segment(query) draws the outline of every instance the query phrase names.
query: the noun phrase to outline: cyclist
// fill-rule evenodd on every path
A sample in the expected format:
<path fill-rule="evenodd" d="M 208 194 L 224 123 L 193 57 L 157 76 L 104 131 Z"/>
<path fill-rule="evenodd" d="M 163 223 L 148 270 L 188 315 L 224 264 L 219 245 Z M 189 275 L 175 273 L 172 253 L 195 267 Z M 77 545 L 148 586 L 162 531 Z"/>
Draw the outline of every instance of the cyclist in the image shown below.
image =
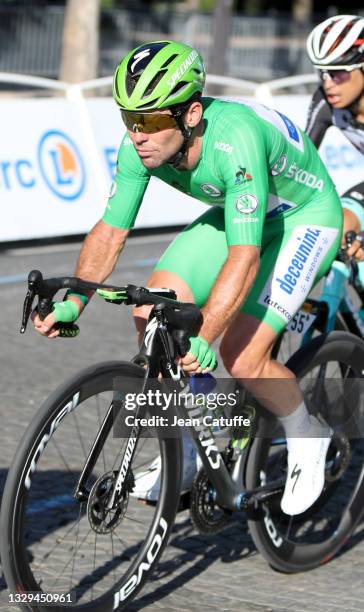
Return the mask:
<path fill-rule="evenodd" d="M 319 147 L 329 126 L 336 126 L 349 140 L 357 150 L 364 154 L 364 17 L 349 15 L 337 15 L 326 20 L 314 28 L 307 39 L 307 47 L 309 58 L 317 70 L 322 83 L 315 92 L 312 99 L 307 123 L 306 131 L 315 145 Z M 344 236 L 346 231 L 353 230 L 357 233 L 357 238 L 348 252 L 360 262 L 364 262 L 364 251 L 362 247 L 364 238 L 364 180 L 347 190 L 341 198 L 344 216 Z M 359 272 L 362 283 L 364 283 L 364 265 L 359 265 Z"/>
<path fill-rule="evenodd" d="M 170 41 L 158 41 L 141 45 L 128 54 L 117 67 L 114 80 L 114 96 L 127 129 L 119 150 L 117 171 L 104 216 L 89 233 L 82 248 L 76 270 L 78 277 L 102 282 L 110 275 L 134 222 L 150 177 L 154 176 L 210 205 L 210 209 L 179 234 L 161 258 L 148 282 L 148 286 L 165 286 L 175 289 L 179 300 L 195 302 L 202 307 L 203 323 L 197 335 L 190 338 L 190 350 L 181 360 L 182 367 L 190 374 L 212 370 L 217 362 L 210 344 L 223 334 L 220 352 L 225 367 L 232 376 L 244 380 L 244 386 L 281 420 L 287 437 L 288 457 L 288 475 L 281 506 L 286 514 L 295 515 L 304 511 L 320 496 L 324 483 L 325 460 L 332 430 L 309 414 L 293 372 L 271 359 L 271 350 L 278 335 L 295 314 L 314 284 L 329 268 L 339 247 L 342 228 L 342 209 L 336 190 L 311 140 L 287 117 L 254 102 L 236 103 L 201 96 L 206 77 L 200 53 L 186 45 Z M 53 312 L 42 322 L 36 314 L 34 319 L 36 330 L 52 338 L 57 336 L 55 321 L 75 320 L 91 295 L 69 294 L 63 304 L 56 304 Z M 144 330 L 149 312 L 147 307 L 138 307 L 135 313 L 137 330 Z M 149 468 L 158 482 L 159 471 L 157 462 Z"/>

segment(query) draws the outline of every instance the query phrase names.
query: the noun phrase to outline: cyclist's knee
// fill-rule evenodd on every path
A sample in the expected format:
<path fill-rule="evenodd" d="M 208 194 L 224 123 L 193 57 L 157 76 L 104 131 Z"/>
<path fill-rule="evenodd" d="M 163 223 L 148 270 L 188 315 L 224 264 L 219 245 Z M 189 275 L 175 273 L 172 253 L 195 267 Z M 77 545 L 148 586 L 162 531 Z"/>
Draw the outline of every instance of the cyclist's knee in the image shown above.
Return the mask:
<path fill-rule="evenodd" d="M 220 353 L 224 366 L 230 375 L 234 378 L 255 379 L 263 376 L 268 357 L 262 358 L 247 350 L 243 351 L 237 356 L 233 351 L 229 350 L 229 346 L 222 343 L 220 349 Z"/>

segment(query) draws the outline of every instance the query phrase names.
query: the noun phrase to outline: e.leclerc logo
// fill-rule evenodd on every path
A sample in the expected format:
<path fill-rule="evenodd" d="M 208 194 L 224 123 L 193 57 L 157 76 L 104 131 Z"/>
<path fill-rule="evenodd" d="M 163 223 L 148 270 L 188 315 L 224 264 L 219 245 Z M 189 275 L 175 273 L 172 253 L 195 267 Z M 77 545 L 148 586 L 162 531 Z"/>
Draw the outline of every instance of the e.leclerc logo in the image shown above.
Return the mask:
<path fill-rule="evenodd" d="M 76 145 L 70 137 L 64 133 L 58 130 L 52 130 L 46 132 L 42 137 L 39 143 L 38 150 L 38 161 L 41 174 L 48 188 L 57 196 L 62 199 L 69 200 L 74 200 L 78 198 L 84 190 L 86 177 L 84 164 L 79 150 Z"/>

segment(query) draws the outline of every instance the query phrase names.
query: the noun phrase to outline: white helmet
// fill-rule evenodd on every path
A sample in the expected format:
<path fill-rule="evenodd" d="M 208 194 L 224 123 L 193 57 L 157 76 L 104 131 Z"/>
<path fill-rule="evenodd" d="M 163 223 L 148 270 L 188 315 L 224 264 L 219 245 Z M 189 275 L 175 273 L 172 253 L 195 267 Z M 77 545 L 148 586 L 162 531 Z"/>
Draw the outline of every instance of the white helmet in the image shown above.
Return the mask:
<path fill-rule="evenodd" d="M 349 15 L 338 15 L 329 18 L 314 28 L 307 39 L 307 49 L 309 57 L 315 67 L 323 69 L 328 67 L 337 68 L 358 68 L 364 65 L 364 17 Z"/>

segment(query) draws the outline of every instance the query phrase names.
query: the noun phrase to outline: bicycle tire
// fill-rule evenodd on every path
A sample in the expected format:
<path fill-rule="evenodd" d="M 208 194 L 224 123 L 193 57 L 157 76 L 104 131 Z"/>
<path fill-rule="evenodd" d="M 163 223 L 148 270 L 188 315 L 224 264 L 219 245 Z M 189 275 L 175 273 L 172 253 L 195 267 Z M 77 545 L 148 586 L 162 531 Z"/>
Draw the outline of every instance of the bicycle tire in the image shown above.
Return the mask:
<path fill-rule="evenodd" d="M 330 560 L 346 542 L 353 532 L 363 513 L 364 501 L 363 441 L 361 437 L 360 441 L 351 440 L 352 473 L 349 472 L 350 464 L 338 480 L 332 484 L 327 484 L 319 500 L 303 514 L 296 517 L 289 524 L 289 518 L 280 511 L 279 500 L 263 506 L 261 515 L 248 519 L 250 532 L 257 548 L 273 568 L 286 573 L 291 573 L 310 570 Z M 323 364 L 339 361 L 346 365 L 349 371 L 361 376 L 364 362 L 364 342 L 355 336 L 342 332 L 333 332 L 316 338 L 294 354 L 286 365 L 300 378 L 308 374 L 310 370 Z M 272 451 L 272 421 L 262 418 L 260 436 L 255 438 L 248 460 L 246 474 L 246 488 L 253 488 L 265 483 L 268 471 L 277 469 L 278 462 L 282 460 L 283 456 L 270 455 Z M 322 532 L 323 541 L 314 533 L 316 512 L 318 518 L 330 502 L 330 494 L 332 506 L 336 497 L 345 499 L 344 509 L 339 511 L 337 519 L 332 517 L 333 532 L 327 537 Z M 343 493 L 351 477 L 354 481 L 353 490 L 347 499 Z M 293 541 L 288 537 L 287 524 L 297 531 L 297 540 Z M 305 522 L 311 521 L 312 534 L 304 536 Z M 343 429 L 350 428 L 350 423 L 344 422 Z M 303 542 L 302 537 L 312 538 L 310 542 Z M 353 446 L 356 453 L 354 461 Z"/>
<path fill-rule="evenodd" d="M 26 511 L 27 503 L 32 497 L 32 488 L 37 495 L 37 476 L 43 476 L 42 468 L 45 449 L 59 446 L 62 437 L 54 435 L 63 428 L 65 433 L 74 431 L 74 426 L 71 420 L 66 424 L 71 414 L 76 415 L 82 405 L 87 409 L 87 422 L 83 420 L 82 436 L 90 430 L 91 441 L 96 433 L 90 425 L 93 417 L 89 411 L 89 406 L 96 396 L 98 403 L 103 393 L 113 389 L 115 377 L 131 379 L 141 387 L 146 370 L 136 365 L 126 362 L 110 361 L 87 368 L 59 387 L 44 403 L 36 414 L 21 441 L 9 471 L 4 491 L 1 514 L 1 556 L 5 578 L 10 591 L 14 593 L 45 592 L 45 582 L 40 586 L 36 575 L 35 560 L 30 558 L 25 539 L 32 540 L 34 549 L 42 549 L 42 539 L 38 544 L 36 531 L 42 521 L 34 519 L 34 535 L 25 534 L 25 524 L 33 523 L 32 515 L 34 504 Z M 81 601 L 71 609 L 93 612 L 105 612 L 117 609 L 124 609 L 139 591 L 152 572 L 168 540 L 179 502 L 182 464 L 181 457 L 182 448 L 180 439 L 163 438 L 163 428 L 156 428 L 157 440 L 152 440 L 151 445 L 159 444 L 161 456 L 162 478 L 159 498 L 153 510 L 149 507 L 142 511 L 155 512 L 145 538 L 136 549 L 136 556 L 128 563 L 128 554 L 135 549 L 130 547 L 116 558 L 121 566 L 125 558 L 129 565 L 123 575 L 118 575 L 114 561 L 101 567 L 108 580 L 112 571 L 117 581 L 104 593 L 89 601 Z M 66 509 L 66 501 L 60 512 L 59 524 L 54 528 L 54 538 L 59 530 L 63 533 L 62 520 L 67 522 L 67 517 L 75 515 Z M 39 607 L 35 603 L 30 608 L 35 611 L 46 610 L 51 612 L 69 610 L 69 606 L 57 605 Z M 77 406 L 62 419 L 61 413 L 76 393 L 80 394 Z M 128 531 L 128 535 L 143 530 L 137 522 Z M 71 444 L 66 460 L 78 453 Z M 87 574 L 85 583 L 78 581 L 84 590 L 90 578 Z M 47 573 L 52 563 L 50 555 L 47 559 Z M 49 513 L 53 512 L 52 505 L 57 496 L 52 496 Z M 79 474 L 72 473 L 72 480 L 77 482 Z M 52 432 L 52 427 L 58 417 L 58 427 Z M 31 483 L 26 489 L 25 482 L 31 475 Z M 81 526 L 84 516 L 80 509 L 79 519 Z M 57 554 L 58 563 L 61 547 L 58 543 Z M 49 494 L 55 486 L 53 478 Z M 97 532 L 94 545 L 101 536 Z M 29 609 L 27 605 L 20 604 L 22 609 Z M 60 477 L 59 492 L 63 492 Z M 128 498 L 128 504 L 134 503 L 134 499 Z M 105 534 L 104 549 L 108 545 Z M 67 481 L 68 473 L 66 469 L 64 477 Z M 96 580 L 106 580 L 103 575 Z M 124 520 L 129 508 L 123 514 Z M 78 552 L 76 543 L 73 548 Z M 114 445 L 120 445 L 118 439 Z M 44 538 L 48 535 L 44 529 Z"/>
<path fill-rule="evenodd" d="M 300 345 L 301 337 L 288 330 L 286 330 L 283 334 L 280 344 L 278 354 L 276 358 L 280 363 L 287 363 L 290 358 L 301 348 Z M 334 331 L 344 331 L 350 333 L 349 328 L 341 313 L 338 312 L 335 319 Z M 313 340 L 320 332 L 314 329 L 313 334 Z"/>

